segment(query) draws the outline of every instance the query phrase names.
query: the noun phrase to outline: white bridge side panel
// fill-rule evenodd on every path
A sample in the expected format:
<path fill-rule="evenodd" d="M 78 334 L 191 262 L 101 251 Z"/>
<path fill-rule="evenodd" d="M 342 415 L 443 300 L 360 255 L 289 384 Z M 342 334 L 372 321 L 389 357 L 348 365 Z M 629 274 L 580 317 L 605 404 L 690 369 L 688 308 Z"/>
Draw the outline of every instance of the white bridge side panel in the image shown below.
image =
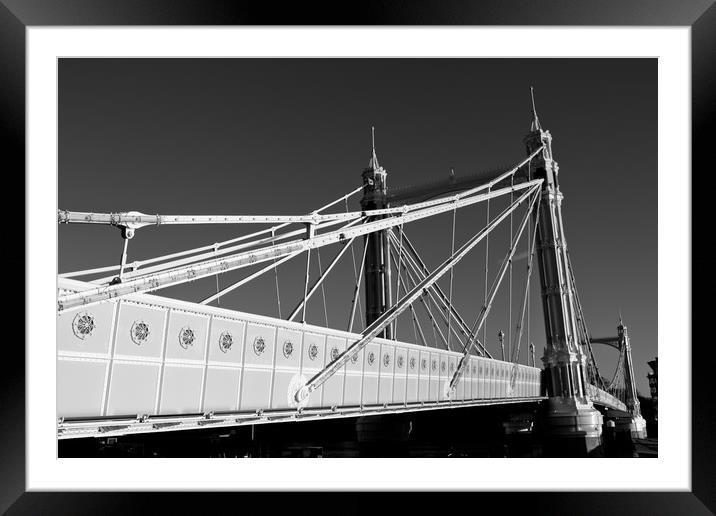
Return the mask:
<path fill-rule="evenodd" d="M 301 370 L 301 365 L 302 347 L 303 345 L 301 332 L 278 327 L 277 336 L 275 358 L 274 376 L 271 400 L 271 408 L 276 409 L 289 408 L 288 392 L 289 385 L 293 378 L 300 374 Z"/>
<path fill-rule="evenodd" d="M 323 386 L 323 399 L 322 406 L 326 407 L 341 406 L 343 403 L 343 394 L 345 373 L 346 367 L 339 370 L 326 381 Z M 331 363 L 341 354 L 346 350 L 346 339 L 330 336 L 326 338 L 326 363 Z"/>
<path fill-rule="evenodd" d="M 101 414 L 109 361 L 96 359 L 59 357 L 57 364 L 57 412 L 65 417 L 78 417 Z"/>
<path fill-rule="evenodd" d="M 409 403 L 414 403 L 419 401 L 419 379 L 420 357 L 419 351 L 415 349 L 407 349 L 407 366 L 406 389 L 406 401 Z"/>
<path fill-rule="evenodd" d="M 363 370 L 364 358 L 365 351 L 364 349 L 352 354 L 350 359 L 346 365 L 346 370 L 344 384 L 344 406 L 358 406 L 361 404 L 362 394 Z"/>
<path fill-rule="evenodd" d="M 107 404 L 106 415 L 114 416 L 154 414 L 159 383 L 159 378 L 161 363 L 122 361 L 114 360 L 111 371 L 111 382 Z"/>
<path fill-rule="evenodd" d="M 393 402 L 393 388 L 395 365 L 395 346 L 382 339 L 375 339 L 381 343 L 379 373 L 379 395 L 378 404 L 389 404 Z"/>
<path fill-rule="evenodd" d="M 208 366 L 206 372 L 204 401 L 203 412 L 232 412 L 237 410 L 238 406 L 238 398 L 241 375 L 241 368 L 213 366 Z"/>
<path fill-rule="evenodd" d="M 246 324 L 246 335 L 244 347 L 244 367 L 243 371 L 239 410 L 256 410 L 269 408 L 271 393 L 274 365 L 275 339 L 276 327 L 265 324 L 252 323 Z"/>
<path fill-rule="evenodd" d="M 378 402 L 378 388 L 380 356 L 380 344 L 374 341 L 367 344 L 364 349 L 364 370 L 362 388 L 362 405 L 376 405 Z"/>
<path fill-rule="evenodd" d="M 79 356 L 109 358 L 116 304 L 106 303 L 90 309 L 77 309 L 63 312 L 58 316 L 56 328 L 57 332 L 58 354 L 73 354 Z"/>
<path fill-rule="evenodd" d="M 430 387 L 430 352 L 423 350 L 419 350 L 419 378 L 418 382 L 419 384 L 418 391 L 419 401 L 424 402 L 429 401 Z"/>
<path fill-rule="evenodd" d="M 361 336 L 346 332 L 149 295 L 135 295 L 61 313 L 57 319 L 57 417 L 89 419 L 104 416 L 177 415 L 281 410 L 293 407 L 292 390 L 301 376 L 307 382 Z M 387 405 L 400 407 L 410 403 L 466 400 L 505 397 L 512 365 L 480 357 L 471 357 L 455 391 L 447 398 L 445 387 L 455 371 L 462 354 L 396 341 L 375 339 L 350 357 L 345 366 L 309 395 L 308 407 L 323 408 Z M 521 365 L 512 396 L 539 396 L 539 370 Z"/>

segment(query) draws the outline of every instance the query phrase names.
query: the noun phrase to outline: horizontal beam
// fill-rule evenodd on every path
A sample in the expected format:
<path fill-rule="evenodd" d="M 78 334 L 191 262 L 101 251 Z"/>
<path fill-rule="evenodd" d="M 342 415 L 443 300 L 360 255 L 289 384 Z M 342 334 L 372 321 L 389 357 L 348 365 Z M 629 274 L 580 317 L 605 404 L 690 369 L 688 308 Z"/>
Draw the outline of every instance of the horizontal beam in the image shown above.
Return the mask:
<path fill-rule="evenodd" d="M 135 211 L 116 213 L 105 213 L 77 212 L 66 210 L 58 210 L 58 222 L 68 224 L 102 224 L 137 229 L 147 226 L 170 225 L 240 224 L 291 223 L 311 223 L 316 224 L 332 220 L 344 220 L 357 217 L 356 212 L 352 213 L 293 215 L 151 215 Z"/>
<path fill-rule="evenodd" d="M 184 215 L 157 215 L 146 214 L 136 211 L 113 213 L 78 212 L 66 210 L 58 210 L 58 223 L 103 224 L 136 229 L 150 225 L 199 224 L 243 224 L 266 223 L 312 223 L 316 224 L 330 220 L 341 220 L 356 218 L 355 214 L 329 214 L 319 215 L 319 212 L 346 199 L 362 190 L 362 186 L 341 197 L 307 215 Z"/>
<path fill-rule="evenodd" d="M 532 397 L 489 398 L 466 400 L 430 401 L 365 405 L 359 406 L 306 408 L 299 412 L 294 409 L 270 409 L 263 411 L 259 415 L 254 411 L 212 414 L 210 418 L 203 414 L 184 416 L 152 416 L 142 419 L 134 417 L 114 417 L 101 420 L 65 420 L 58 424 L 58 439 L 68 439 L 94 437 L 110 437 L 135 434 L 154 433 L 205 428 L 222 428 L 248 425 L 308 421 L 354 417 L 375 414 L 393 414 L 473 407 L 525 403 L 537 403 L 548 398 L 541 396 Z"/>

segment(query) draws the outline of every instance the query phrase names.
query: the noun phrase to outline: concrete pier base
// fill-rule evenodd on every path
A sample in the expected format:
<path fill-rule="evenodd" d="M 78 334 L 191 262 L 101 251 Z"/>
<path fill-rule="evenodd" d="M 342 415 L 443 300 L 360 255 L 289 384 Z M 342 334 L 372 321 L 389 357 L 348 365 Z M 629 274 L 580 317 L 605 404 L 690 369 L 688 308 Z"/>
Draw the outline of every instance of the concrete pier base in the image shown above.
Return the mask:
<path fill-rule="evenodd" d="M 583 402 L 575 398 L 562 398 L 556 397 L 545 400 L 541 405 L 538 419 L 539 429 L 543 442 L 545 456 L 552 457 L 573 457 L 604 456 L 601 442 L 603 419 L 602 414 L 598 411 L 588 402 Z"/>
<path fill-rule="evenodd" d="M 646 422 L 644 418 L 640 416 L 631 419 L 630 431 L 633 438 L 638 439 L 644 439 L 648 437 L 647 432 L 646 426 Z"/>
<path fill-rule="evenodd" d="M 603 416 L 605 423 L 611 421 L 614 423 L 613 427 L 615 433 L 629 433 L 633 439 L 643 439 L 647 438 L 646 420 L 641 416 L 633 416 L 627 412 L 620 411 L 612 409 L 607 409 L 603 411 Z"/>

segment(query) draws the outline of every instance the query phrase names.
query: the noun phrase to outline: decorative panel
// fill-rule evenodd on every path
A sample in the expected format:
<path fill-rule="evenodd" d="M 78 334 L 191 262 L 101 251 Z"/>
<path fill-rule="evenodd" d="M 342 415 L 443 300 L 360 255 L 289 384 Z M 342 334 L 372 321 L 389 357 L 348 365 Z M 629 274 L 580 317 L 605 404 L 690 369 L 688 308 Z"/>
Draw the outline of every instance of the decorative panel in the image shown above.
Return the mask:
<path fill-rule="evenodd" d="M 159 414 L 176 414 L 201 413 L 201 397 L 203 382 L 204 367 L 198 366 L 192 366 L 181 364 L 166 364 L 163 371 Z"/>
<path fill-rule="evenodd" d="M 153 306 L 123 302 L 120 303 L 114 355 L 117 359 L 122 357 L 161 360 L 163 351 L 165 324 L 165 319 L 167 315 L 167 309 Z"/>
<path fill-rule="evenodd" d="M 206 373 L 204 392 L 203 412 L 207 412 L 211 411 L 220 412 L 236 411 L 238 408 L 238 397 L 241 375 L 241 369 L 215 366 L 208 366 Z"/>
<path fill-rule="evenodd" d="M 245 323 L 241 321 L 218 317 L 214 316 L 211 321 L 211 328 L 208 343 L 208 359 L 209 363 L 232 365 L 241 365 L 243 356 L 244 342 Z"/>
<path fill-rule="evenodd" d="M 155 414 L 157 399 L 158 383 L 161 363 L 150 363 L 119 361 L 115 360 L 111 367 L 110 385 L 106 411 L 107 416 L 132 416 L 148 414 Z"/>
<path fill-rule="evenodd" d="M 101 414 L 109 361 L 105 360 L 91 359 L 75 359 L 59 357 L 57 363 L 57 417 L 95 417 Z"/>
<path fill-rule="evenodd" d="M 57 319 L 57 347 L 59 353 L 73 353 L 90 354 L 105 357 L 109 356 L 116 306 L 116 303 L 102 303 L 86 308 L 71 310 L 61 313 Z"/>

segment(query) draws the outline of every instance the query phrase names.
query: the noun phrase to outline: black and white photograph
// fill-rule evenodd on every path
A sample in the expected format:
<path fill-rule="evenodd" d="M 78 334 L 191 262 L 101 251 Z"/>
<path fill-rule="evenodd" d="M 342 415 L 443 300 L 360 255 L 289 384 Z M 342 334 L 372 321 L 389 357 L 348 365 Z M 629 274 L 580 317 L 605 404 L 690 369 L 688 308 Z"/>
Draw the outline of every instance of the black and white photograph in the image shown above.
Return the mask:
<path fill-rule="evenodd" d="M 336 58 L 130 59 L 67 58 L 58 60 L 57 436 L 59 457 L 658 457 L 657 317 L 657 59 L 493 58 Z"/>
<path fill-rule="evenodd" d="M 497 509 L 508 514 L 710 514 L 716 508 L 711 387 L 713 347 L 693 330 L 709 322 L 697 310 L 711 306 L 693 287 L 708 284 L 707 259 L 692 253 L 708 217 L 692 216 L 709 189 L 700 185 L 711 166 L 716 10 L 713 0 L 586 1 L 514 0 L 271 4 L 239 1 L 0 0 L 0 112 L 7 204 L 8 305 L 24 308 L 24 344 L 18 344 L 8 316 L 0 406 L 0 514 L 126 514 L 269 510 L 363 513 L 388 506 L 383 495 L 398 492 L 402 512 Z M 24 191 L 24 209 L 14 207 L 15 191 Z M 9 284 L 24 278 L 24 296 Z"/>

